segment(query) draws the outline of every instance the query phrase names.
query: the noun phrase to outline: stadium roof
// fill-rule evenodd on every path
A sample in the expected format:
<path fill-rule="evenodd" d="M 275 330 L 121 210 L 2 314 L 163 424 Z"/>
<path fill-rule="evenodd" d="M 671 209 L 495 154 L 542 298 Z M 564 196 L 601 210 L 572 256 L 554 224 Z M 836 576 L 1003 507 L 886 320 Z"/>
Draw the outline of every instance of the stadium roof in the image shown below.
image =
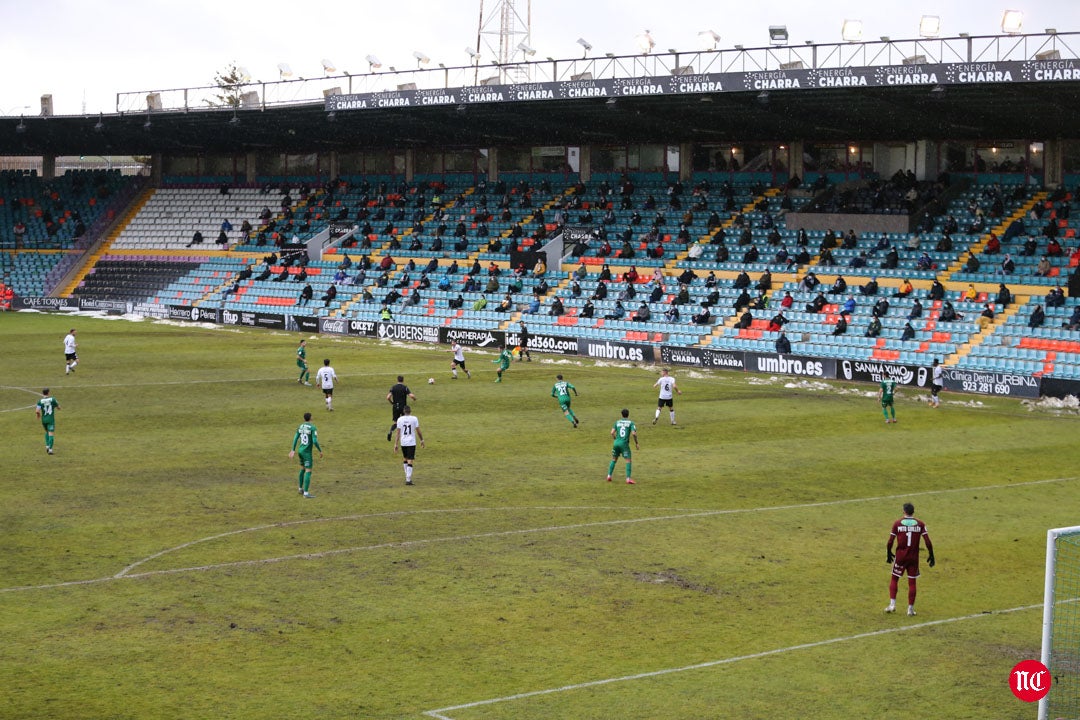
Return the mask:
<path fill-rule="evenodd" d="M 935 92 L 924 87 L 850 88 L 769 92 L 766 99 L 758 92 L 624 98 L 568 100 L 387 109 L 336 112 L 331 122 L 323 103 L 257 110 L 216 110 L 110 115 L 100 117 L 65 117 L 9 119 L 0 124 L 0 155 L 165 154 L 240 153 L 250 151 L 318 152 L 380 149 L 698 142 L 811 141 L 911 141 L 917 139 L 1050 139 L 1080 135 L 1075 121 L 1080 115 L 1080 83 L 952 86 Z M 20 121 L 26 130 L 16 132 Z"/>
<path fill-rule="evenodd" d="M 242 85 L 235 90 L 241 107 L 207 107 L 207 95 L 220 98 L 221 87 L 118 94 L 118 112 L 109 115 L 0 118 L 0 155 L 147 155 L 232 154 L 263 151 L 296 153 L 370 151 L 384 149 L 571 145 L 786 142 L 908 142 L 919 139 L 946 140 L 1050 139 L 1080 137 L 1080 61 L 1070 45 L 1080 34 L 1048 32 L 1044 35 L 877 42 L 582 59 L 479 68 L 475 66 Z"/>

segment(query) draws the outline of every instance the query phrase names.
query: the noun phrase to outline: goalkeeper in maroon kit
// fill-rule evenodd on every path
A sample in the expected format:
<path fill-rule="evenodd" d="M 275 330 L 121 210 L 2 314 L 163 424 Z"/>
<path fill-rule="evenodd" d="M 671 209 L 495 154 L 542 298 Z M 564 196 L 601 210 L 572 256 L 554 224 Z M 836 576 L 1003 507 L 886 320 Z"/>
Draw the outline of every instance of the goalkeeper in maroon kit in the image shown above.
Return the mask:
<path fill-rule="evenodd" d="M 887 562 L 892 564 L 892 575 L 889 588 L 890 600 L 889 604 L 885 609 L 886 613 L 895 613 L 899 579 L 906 573 L 908 577 L 908 602 L 907 615 L 912 616 L 917 615 L 914 608 L 917 580 L 919 576 L 919 561 L 920 543 L 924 541 L 928 551 L 928 565 L 934 568 L 935 560 L 933 545 L 924 524 L 914 516 L 914 505 L 906 502 L 903 506 L 904 516 L 894 523 L 887 544 Z M 893 550 L 894 540 L 896 544 L 895 556 Z"/>

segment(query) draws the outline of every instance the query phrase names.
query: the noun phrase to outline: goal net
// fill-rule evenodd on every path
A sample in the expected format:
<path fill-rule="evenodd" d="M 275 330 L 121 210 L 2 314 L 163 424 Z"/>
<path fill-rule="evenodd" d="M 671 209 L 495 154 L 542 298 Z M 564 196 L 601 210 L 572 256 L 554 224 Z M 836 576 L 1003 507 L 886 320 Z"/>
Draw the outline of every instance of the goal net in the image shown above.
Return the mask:
<path fill-rule="evenodd" d="M 1049 669 L 1053 682 L 1052 689 L 1039 704 L 1039 720 L 1080 719 L 1080 601 L 1080 547 L 1080 526 L 1048 530 L 1047 539 L 1041 661 Z"/>

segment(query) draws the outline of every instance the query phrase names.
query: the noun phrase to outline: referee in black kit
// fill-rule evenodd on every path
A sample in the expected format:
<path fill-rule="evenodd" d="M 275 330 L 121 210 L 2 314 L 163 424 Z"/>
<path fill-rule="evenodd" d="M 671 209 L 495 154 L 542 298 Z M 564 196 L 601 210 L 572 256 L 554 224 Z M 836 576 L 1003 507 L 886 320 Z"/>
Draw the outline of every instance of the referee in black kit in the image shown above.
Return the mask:
<path fill-rule="evenodd" d="M 386 397 L 387 401 L 392 404 L 392 409 L 393 419 L 387 437 L 388 442 L 392 440 L 393 433 L 397 425 L 397 420 L 403 413 L 405 407 L 409 399 L 415 401 L 416 397 L 404 383 L 404 377 L 400 374 L 397 378 L 397 383 L 391 387 Z"/>

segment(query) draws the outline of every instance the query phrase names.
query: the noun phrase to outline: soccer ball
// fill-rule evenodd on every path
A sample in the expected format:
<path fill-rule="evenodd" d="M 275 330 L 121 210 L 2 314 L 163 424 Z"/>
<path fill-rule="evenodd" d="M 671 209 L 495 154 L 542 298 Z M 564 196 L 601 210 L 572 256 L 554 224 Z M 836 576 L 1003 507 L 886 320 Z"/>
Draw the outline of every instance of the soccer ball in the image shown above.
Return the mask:
<path fill-rule="evenodd" d="M 435 384 L 435 380 L 433 377 L 429 377 L 427 381 L 429 385 L 431 385 Z"/>

